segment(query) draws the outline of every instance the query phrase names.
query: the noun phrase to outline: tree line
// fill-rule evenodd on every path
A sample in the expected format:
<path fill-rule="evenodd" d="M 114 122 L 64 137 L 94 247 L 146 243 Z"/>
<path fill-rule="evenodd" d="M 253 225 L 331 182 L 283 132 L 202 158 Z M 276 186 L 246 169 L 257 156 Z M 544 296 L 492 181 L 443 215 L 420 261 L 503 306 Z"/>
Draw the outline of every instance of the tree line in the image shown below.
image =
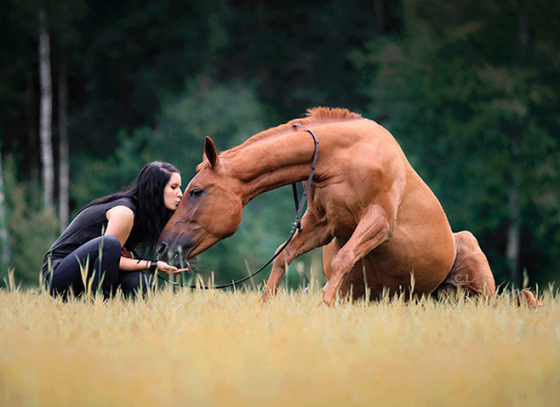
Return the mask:
<path fill-rule="evenodd" d="M 554 1 L 458 1 L 442 4 L 434 0 L 305 1 L 213 0 L 206 2 L 167 0 L 160 1 L 8 0 L 0 4 L 0 32 L 5 40 L 0 52 L 0 149 L 2 160 L 0 212 L 1 274 L 13 267 L 23 281 L 36 283 L 41 256 L 75 211 L 95 197 L 124 188 L 146 161 L 158 159 L 173 162 L 188 182 L 201 158 L 204 136 L 211 135 L 222 151 L 265 129 L 303 115 L 309 107 L 320 106 L 346 107 L 383 124 L 394 134 L 414 166 L 442 202 L 454 230 L 472 229 L 488 257 L 499 282 L 523 285 L 523 275 L 541 284 L 558 279 L 560 230 L 558 120 L 560 8 Z M 238 233 L 201 257 L 200 269 L 211 270 L 226 281 L 257 267 L 281 242 L 291 220 L 290 192 L 275 191 L 250 203 Z"/>

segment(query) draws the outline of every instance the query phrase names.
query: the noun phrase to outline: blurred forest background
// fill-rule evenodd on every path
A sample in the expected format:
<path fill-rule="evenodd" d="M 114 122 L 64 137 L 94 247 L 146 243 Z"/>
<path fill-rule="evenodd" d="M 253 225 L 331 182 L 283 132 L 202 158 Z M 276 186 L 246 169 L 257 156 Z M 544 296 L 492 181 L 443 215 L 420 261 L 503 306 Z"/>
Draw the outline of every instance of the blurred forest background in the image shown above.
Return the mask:
<path fill-rule="evenodd" d="M 205 0 L 118 0 L 1 0 L 0 17 L 0 282 L 12 268 L 19 283 L 38 284 L 42 257 L 60 231 L 83 205 L 98 197 L 126 188 L 146 161 L 165 160 L 181 169 L 185 187 L 202 157 L 204 136 L 211 136 L 222 151 L 260 131 L 304 115 L 313 106 L 346 107 L 386 126 L 401 144 L 412 164 L 440 199 L 454 230 L 470 229 L 480 241 L 499 283 L 522 285 L 525 274 L 533 286 L 560 280 L 560 3 L 555 0 L 335 0 L 327 1 Z M 202 255 L 198 265 L 206 279 L 214 270 L 217 282 L 227 282 L 258 268 L 287 237 L 293 220 L 293 204 L 289 186 L 259 197 L 247 206 L 239 232 Z M 288 277 L 291 284 L 305 284 L 310 264 L 320 253 L 302 259 Z"/>

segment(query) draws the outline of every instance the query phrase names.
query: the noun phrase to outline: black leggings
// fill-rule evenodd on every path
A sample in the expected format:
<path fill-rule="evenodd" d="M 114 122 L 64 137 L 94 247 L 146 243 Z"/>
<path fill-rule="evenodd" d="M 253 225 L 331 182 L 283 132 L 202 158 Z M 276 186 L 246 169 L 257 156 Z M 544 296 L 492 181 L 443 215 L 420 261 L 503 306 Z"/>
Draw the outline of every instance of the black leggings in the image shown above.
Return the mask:
<path fill-rule="evenodd" d="M 92 281 L 91 292 L 95 293 L 100 288 L 107 298 L 119 288 L 126 294 L 132 294 L 141 289 L 144 293 L 152 286 L 152 278 L 148 273 L 141 271 L 135 271 L 125 272 L 119 271 L 119 264 L 121 256 L 121 247 L 120 242 L 115 236 L 105 235 L 94 239 L 82 245 L 66 257 L 56 266 L 52 272 L 45 275 L 45 286 L 52 296 L 59 294 L 66 298 L 71 287 L 73 294 L 77 296 L 85 291 L 81 268 L 85 270 L 87 264 L 87 281 Z"/>

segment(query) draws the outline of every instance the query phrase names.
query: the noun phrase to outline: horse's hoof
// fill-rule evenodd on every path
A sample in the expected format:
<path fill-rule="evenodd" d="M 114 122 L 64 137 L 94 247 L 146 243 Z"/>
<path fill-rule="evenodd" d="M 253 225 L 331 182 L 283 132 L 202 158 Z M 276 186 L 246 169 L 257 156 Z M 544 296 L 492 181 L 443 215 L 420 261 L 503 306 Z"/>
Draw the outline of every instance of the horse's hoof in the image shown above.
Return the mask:
<path fill-rule="evenodd" d="M 517 303 L 518 307 L 519 306 L 524 302 L 529 308 L 534 309 L 546 309 L 546 306 L 534 296 L 534 294 L 528 290 L 522 290 L 517 296 L 515 299 Z"/>
<path fill-rule="evenodd" d="M 327 294 L 326 293 L 323 297 L 323 303 L 330 307 L 332 303 L 333 298 Z"/>

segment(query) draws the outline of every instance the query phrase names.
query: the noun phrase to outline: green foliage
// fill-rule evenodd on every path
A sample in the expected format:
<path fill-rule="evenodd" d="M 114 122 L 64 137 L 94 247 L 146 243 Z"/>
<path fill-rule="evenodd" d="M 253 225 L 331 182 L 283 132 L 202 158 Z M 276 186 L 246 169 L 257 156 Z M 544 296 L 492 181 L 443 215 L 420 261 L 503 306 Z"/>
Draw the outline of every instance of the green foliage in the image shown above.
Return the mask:
<path fill-rule="evenodd" d="M 103 159 L 91 157 L 85 154 L 72 157 L 71 165 L 76 175 L 71 184 L 71 199 L 76 202 L 76 211 L 95 199 L 125 189 L 135 178 L 142 167 L 147 163 L 155 160 L 155 152 L 151 142 L 152 131 L 147 128 L 140 128 L 133 131 L 132 135 L 127 137 L 126 132 L 121 130 L 118 137 L 119 144 L 114 153 Z"/>
<path fill-rule="evenodd" d="M 57 236 L 59 226 L 57 217 L 54 208 L 39 208 L 30 201 L 29 185 L 16 181 L 16 166 L 12 157 L 8 156 L 4 162 L 4 177 L 6 196 L 5 207 L 8 220 L 7 224 L 11 249 L 11 261 L 7 268 L 0 269 L 0 282 L 7 278 L 9 269 L 15 269 L 15 280 L 26 285 L 39 283 L 43 257 Z"/>
<path fill-rule="evenodd" d="M 187 174 L 194 174 L 195 167 L 202 161 L 204 141 L 206 136 L 211 137 L 219 150 L 225 150 L 238 144 L 253 135 L 265 129 L 264 124 L 264 109 L 258 99 L 254 85 L 237 82 L 229 84 L 208 84 L 208 78 L 202 76 L 187 82 L 185 92 L 179 96 L 165 98 L 162 102 L 162 111 L 158 128 L 154 134 L 153 143 L 159 156 L 186 169 Z"/>

